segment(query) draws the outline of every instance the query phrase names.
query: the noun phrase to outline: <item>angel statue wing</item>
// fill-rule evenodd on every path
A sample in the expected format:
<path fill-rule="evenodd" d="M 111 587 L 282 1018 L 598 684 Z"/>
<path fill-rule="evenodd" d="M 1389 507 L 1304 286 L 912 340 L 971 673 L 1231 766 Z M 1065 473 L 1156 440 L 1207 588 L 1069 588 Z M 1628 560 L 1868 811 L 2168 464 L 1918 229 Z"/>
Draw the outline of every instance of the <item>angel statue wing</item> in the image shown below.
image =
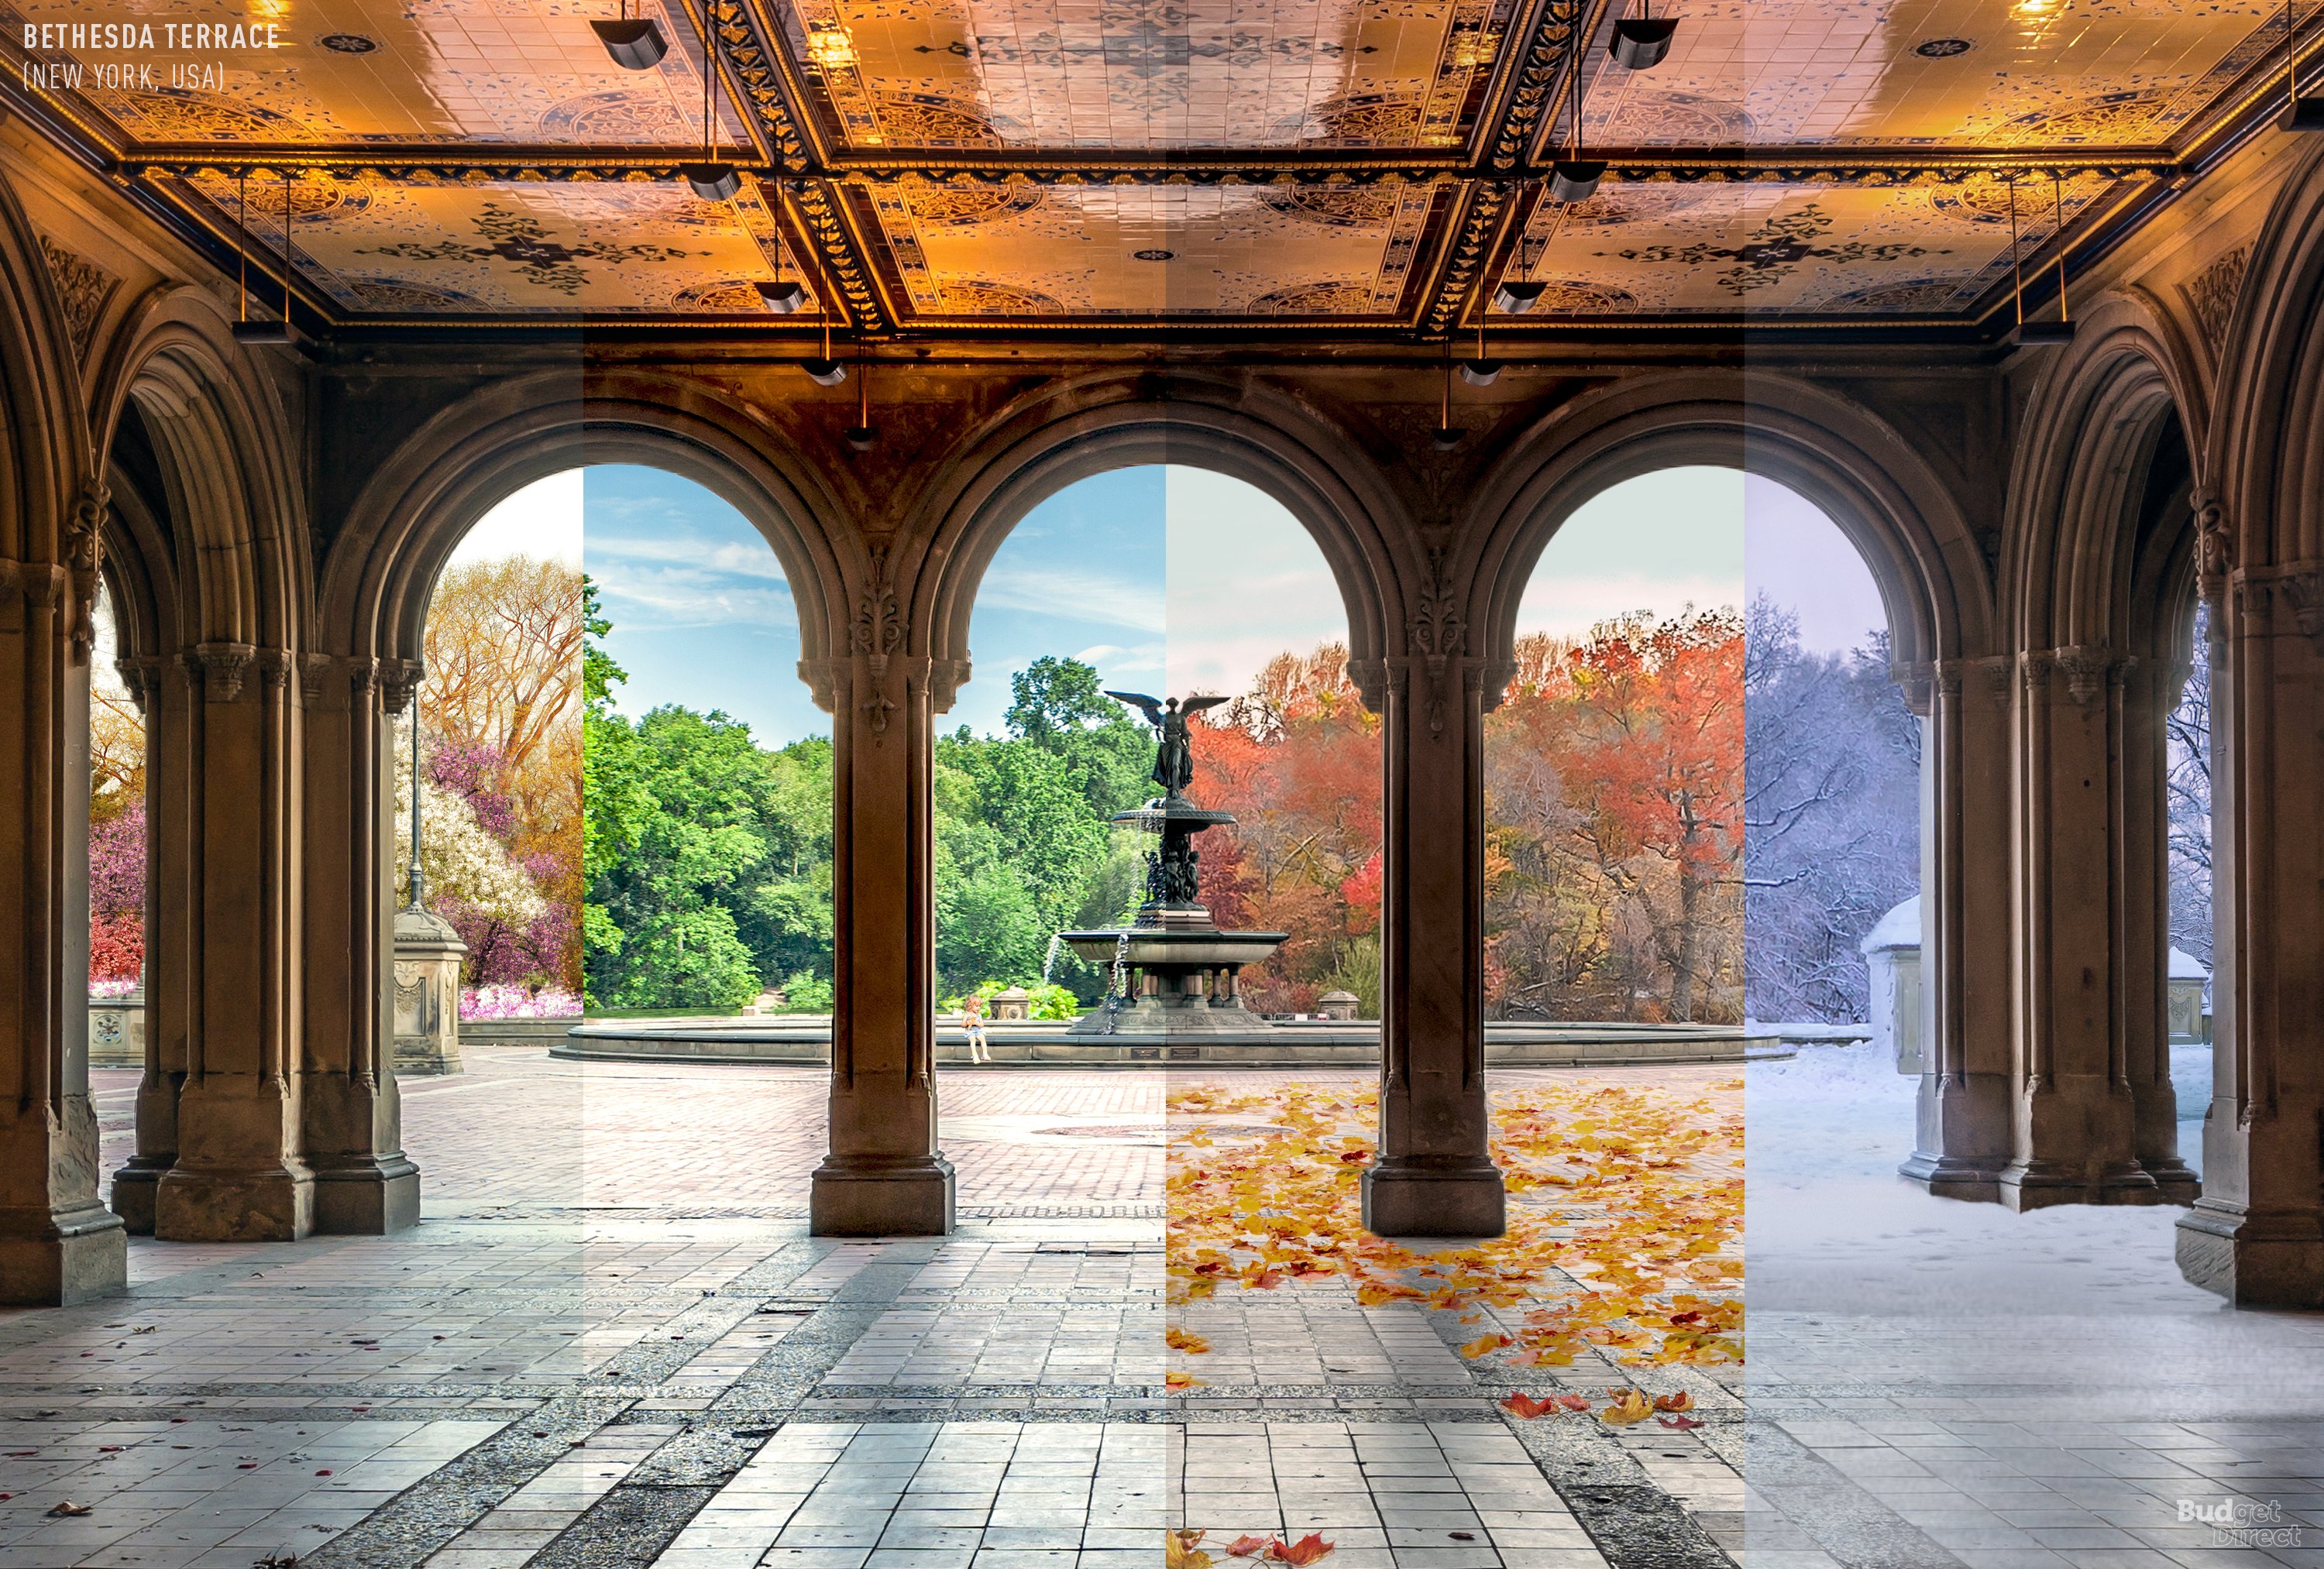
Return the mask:
<path fill-rule="evenodd" d="M 1182 714 L 1193 714 L 1229 702 L 1229 698 L 1222 696 L 1189 697 L 1182 701 L 1180 710 Z"/>
<path fill-rule="evenodd" d="M 1151 725 L 1159 727 L 1163 722 L 1163 706 L 1160 700 L 1143 694 L 1108 690 L 1102 694 L 1139 709 Z"/>

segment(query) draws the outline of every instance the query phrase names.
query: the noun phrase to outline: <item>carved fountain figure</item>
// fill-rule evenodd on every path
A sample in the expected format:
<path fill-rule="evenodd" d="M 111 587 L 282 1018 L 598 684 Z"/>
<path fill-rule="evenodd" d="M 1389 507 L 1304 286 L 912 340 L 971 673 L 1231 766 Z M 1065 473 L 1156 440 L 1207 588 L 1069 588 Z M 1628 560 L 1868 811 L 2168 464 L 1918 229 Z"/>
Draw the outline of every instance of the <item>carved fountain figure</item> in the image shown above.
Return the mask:
<path fill-rule="evenodd" d="M 1188 719 L 1227 700 L 1216 697 L 1158 700 L 1140 693 L 1109 692 L 1106 695 L 1139 709 L 1157 730 L 1157 748 L 1152 776 L 1163 794 L 1114 818 L 1159 834 L 1159 846 L 1148 856 L 1147 899 L 1129 926 L 1059 933 L 1062 940 L 1087 960 L 1110 967 L 1115 980 L 1105 1005 L 1074 1023 L 1070 1035 L 1208 1036 L 1267 1032 L 1273 1027 L 1243 1006 L 1239 978 L 1243 967 L 1264 960 L 1286 940 L 1286 932 L 1221 930 L 1199 898 L 1199 853 L 1193 846 L 1194 835 L 1236 821 L 1230 813 L 1201 808 L 1185 795 L 1194 776 Z"/>

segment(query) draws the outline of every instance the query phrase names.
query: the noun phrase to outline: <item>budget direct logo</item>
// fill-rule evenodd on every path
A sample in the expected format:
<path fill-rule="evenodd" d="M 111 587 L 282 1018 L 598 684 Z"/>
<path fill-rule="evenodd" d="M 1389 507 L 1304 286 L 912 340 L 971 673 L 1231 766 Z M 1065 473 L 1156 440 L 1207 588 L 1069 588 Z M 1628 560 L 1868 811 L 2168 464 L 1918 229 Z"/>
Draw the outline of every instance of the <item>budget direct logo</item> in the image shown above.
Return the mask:
<path fill-rule="evenodd" d="M 226 69 L 235 59 L 257 57 L 290 45 L 277 23 L 244 22 L 180 22 L 141 20 L 23 23 L 20 40 L 27 59 L 19 68 L 23 87 L 51 91 L 112 90 L 219 90 Z M 207 55 L 208 59 L 170 59 L 186 55 Z"/>
<path fill-rule="evenodd" d="M 2209 1500 L 2181 1499 L 2177 1500 L 2177 1521 L 2181 1524 L 2200 1524 L 2209 1527 L 2209 1547 L 2297 1548 L 2301 1546 L 2302 1527 L 2283 1524 L 2283 1511 L 2281 1503 L 2241 1498 Z"/>

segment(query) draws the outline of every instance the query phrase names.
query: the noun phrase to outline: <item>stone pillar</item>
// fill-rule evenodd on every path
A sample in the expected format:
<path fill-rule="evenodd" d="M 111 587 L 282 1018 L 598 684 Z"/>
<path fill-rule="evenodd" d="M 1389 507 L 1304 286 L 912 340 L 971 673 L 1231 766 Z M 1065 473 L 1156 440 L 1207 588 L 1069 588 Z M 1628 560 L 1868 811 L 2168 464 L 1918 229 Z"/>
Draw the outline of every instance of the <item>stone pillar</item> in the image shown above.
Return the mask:
<path fill-rule="evenodd" d="M 2120 929 L 2130 892 L 2123 885 L 2122 662 L 2101 647 L 2074 647 L 2023 655 L 2013 775 L 2017 888 L 2012 926 L 2015 940 L 2015 1058 L 2019 1085 L 2012 1155 L 1997 1181 L 2000 1201 L 2020 1210 L 2066 1203 L 2152 1203 L 2160 1197 L 2154 1180 L 2136 1160 L 2124 1005 Z"/>
<path fill-rule="evenodd" d="M 1387 661 L 1383 712 L 1385 768 L 1382 935 L 1382 1067 L 1379 1156 L 1362 1175 L 1362 1216 L 1367 1229 L 1384 1236 L 1487 1237 L 1501 1234 L 1506 1225 L 1503 1179 L 1489 1155 L 1489 1125 L 1484 1078 L 1482 1002 L 1483 771 L 1482 719 L 1485 675 L 1481 661 L 1461 656 L 1461 626 L 1441 572 L 1412 634 L 1417 656 Z"/>
<path fill-rule="evenodd" d="M 1921 902 L 1917 894 L 1887 911 L 1858 946 L 1867 960 L 1868 986 L 1868 1020 L 1874 1049 L 1892 1060 L 1899 1073 L 1918 1078 L 1927 1070 L 1922 1032 L 1922 940 Z"/>
<path fill-rule="evenodd" d="M 1916 1147 L 1900 1171 L 1940 1197 L 1990 1201 L 2011 1148 L 2013 1083 L 2009 1050 L 2008 739 L 2015 662 L 2006 657 L 1947 660 L 1897 671 L 1909 705 L 1923 720 L 1920 821 L 1922 910 L 1920 1036 L 1923 1067 L 1917 1097 Z"/>
<path fill-rule="evenodd" d="M 2185 1277 L 2240 1304 L 2324 1308 L 2324 996 L 2318 933 L 2324 932 L 2324 821 L 2317 812 L 2324 773 L 2324 560 L 2236 570 L 2227 590 L 2233 601 L 2213 684 L 2214 1096 L 2205 1122 L 2203 1194 L 2179 1224 L 2177 1258 Z"/>
<path fill-rule="evenodd" d="M 196 994 L 192 944 L 199 926 L 191 904 L 193 805 L 192 705 L 199 700 L 199 686 L 180 665 L 153 657 L 124 662 L 123 679 L 139 703 L 146 725 L 147 847 L 144 1051 L 134 1110 L 134 1153 L 113 1176 L 110 1200 L 132 1234 L 150 1235 L 154 1231 L 159 1181 L 176 1162 L 178 1103 L 185 1077 L 189 1033 Z"/>
<path fill-rule="evenodd" d="M 820 702 L 833 713 L 835 1005 L 827 1154 L 813 1176 L 809 1214 L 814 1234 L 854 1236 L 949 1234 L 954 1222 L 954 1172 L 937 1147 L 934 1060 L 933 770 L 929 660 L 898 654 L 902 630 L 881 555 L 856 627 L 853 656 L 807 671 Z"/>
<path fill-rule="evenodd" d="M 309 656 L 306 673 L 307 823 L 305 864 L 307 1000 L 300 1109 L 306 1159 L 315 1179 L 315 1229 L 330 1234 L 378 1234 L 409 1226 L 420 1218 L 420 1172 L 401 1149 L 400 1096 L 392 1061 L 395 996 L 392 880 L 394 714 L 403 709 L 420 674 L 415 664 Z"/>
<path fill-rule="evenodd" d="M 65 571 L 51 563 L 0 561 L 0 1304 L 63 1306 L 125 1288 L 125 1234 L 120 1218 L 100 1204 L 97 1187 L 98 1133 L 87 1078 L 88 676 L 86 651 L 70 641 Z"/>
<path fill-rule="evenodd" d="M 313 1226 L 313 1179 L 301 1153 L 300 1104 L 303 997 L 298 935 L 304 929 L 298 866 L 303 836 L 300 714 L 291 693 L 290 652 L 210 641 L 185 656 L 201 691 L 193 706 L 194 798 L 191 846 L 196 931 L 188 1069 L 179 1101 L 177 1161 L 159 1184 L 154 1234 L 169 1241 L 276 1241 L 305 1236 Z"/>
<path fill-rule="evenodd" d="M 2112 693 L 2121 748 L 2118 766 L 2123 794 L 2114 851 L 2125 895 L 2117 913 L 2114 943 L 2121 957 L 2117 977 L 2124 1059 L 2133 1103 L 2133 1158 L 2153 1182 L 2155 1201 L 2190 1205 L 2200 1192 L 2200 1181 L 2179 1152 L 2178 1102 L 2172 1078 L 2172 977 L 2177 952 L 2171 945 L 2166 721 L 2185 691 L 2187 665 L 2144 660 L 2123 667 Z"/>

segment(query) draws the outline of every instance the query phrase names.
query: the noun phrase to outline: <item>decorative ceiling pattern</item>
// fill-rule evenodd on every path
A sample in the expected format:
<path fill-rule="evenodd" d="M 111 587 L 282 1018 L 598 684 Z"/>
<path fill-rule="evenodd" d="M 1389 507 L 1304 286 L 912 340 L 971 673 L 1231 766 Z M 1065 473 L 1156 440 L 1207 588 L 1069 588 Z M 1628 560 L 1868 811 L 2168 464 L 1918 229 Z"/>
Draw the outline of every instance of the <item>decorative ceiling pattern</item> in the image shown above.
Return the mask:
<path fill-rule="evenodd" d="M 1941 317 L 1963 311 L 2012 276 L 2010 188 L 2003 180 L 1982 179 L 1955 184 L 1865 188 L 1830 183 L 1733 183 L 1683 185 L 1665 181 L 1608 181 L 1594 199 L 1570 208 L 1537 208 L 1508 277 L 1531 277 L 1548 285 L 1537 309 L 1545 316 L 1719 316 L 1774 314 L 1837 317 Z M 2068 225 L 2112 184 L 2101 177 L 2018 188 L 2020 250 L 2029 260 L 2057 229 L 2059 213 Z"/>
<path fill-rule="evenodd" d="M 1391 323 L 1399 316 L 1423 230 L 1442 193 L 1425 185 L 1191 188 L 1181 186 L 1046 187 L 1029 184 L 962 189 L 908 179 L 859 190 L 858 199 L 871 205 L 916 316 L 932 317 L 1241 316 L 1366 317 Z"/>
<path fill-rule="evenodd" d="M 45 129 L 141 180 L 188 228 L 279 269 L 281 170 L 296 168 L 290 252 L 306 307 L 337 323 L 757 322 L 820 331 L 820 316 L 765 317 L 753 286 L 784 273 L 830 302 L 836 325 L 876 334 L 1068 326 L 1114 334 L 1157 324 L 1425 335 L 1475 321 L 1494 280 L 1524 274 L 1550 284 L 1539 317 L 1619 330 L 1720 320 L 1914 329 L 2004 325 L 2014 267 L 2048 280 L 2053 259 L 2113 244 L 2167 179 L 2259 122 L 2282 87 L 2284 19 L 2274 0 L 1660 0 L 1680 24 L 1671 56 L 1648 72 L 1614 65 L 1605 44 L 1628 0 L 628 0 L 672 45 L 659 65 L 632 72 L 611 61 L 588 25 L 622 13 L 623 0 L 108 0 L 104 22 L 152 26 L 159 46 L 88 48 L 84 0 L 0 0 L 0 67 Z M 732 202 L 702 202 L 677 175 L 702 144 L 702 6 L 723 44 L 718 141 L 748 171 Z M 1595 199 L 1569 210 L 1539 202 L 1541 164 L 1577 133 L 1616 164 Z M 177 48 L 187 24 L 276 28 L 280 48 Z M 2324 0 L 2295 0 L 2311 69 L 2324 64 Z M 2021 243 L 2010 247 L 2005 172 L 2019 176 Z"/>
<path fill-rule="evenodd" d="M 674 46 L 654 71 L 633 72 L 616 68 L 586 24 L 593 16 L 614 14 L 614 6 L 579 0 L 322 0 L 293 9 L 281 0 L 244 10 L 227 0 L 132 0 L 105 6 L 105 19 L 150 25 L 159 48 L 87 52 L 82 97 L 116 129 L 123 143 L 393 144 L 456 142 L 685 148 L 701 143 L 703 95 L 697 25 L 674 0 L 638 0 L 632 13 L 659 18 Z M 173 48 L 167 25 L 263 23 L 276 22 L 281 46 L 272 50 Z M 0 9 L 11 37 L 22 38 L 24 24 L 88 23 L 93 12 L 82 0 L 8 0 Z M 724 120 L 729 142 L 742 132 L 731 111 Z M 152 68 L 106 72 L 101 66 Z"/>
<path fill-rule="evenodd" d="M 292 183 L 289 242 L 301 278 L 349 314 L 397 316 L 549 314 L 575 317 L 761 314 L 754 283 L 775 278 L 779 254 L 783 278 L 803 280 L 796 262 L 781 246 L 774 216 L 754 187 L 725 204 L 699 201 L 685 187 L 663 182 L 430 184 L 315 178 Z M 230 224 L 241 222 L 256 242 L 251 295 L 269 315 L 279 307 L 284 190 L 279 182 L 253 181 L 246 187 L 250 211 L 240 212 L 236 181 L 207 173 L 187 181 L 189 191 Z"/>
<path fill-rule="evenodd" d="M 2283 6 L 2270 0 L 1689 0 L 1669 58 L 1651 72 L 1592 69 L 1583 121 L 1585 141 L 1604 146 L 1659 147 L 1698 144 L 2057 150 L 2165 145 L 2250 74 L 2282 60 Z"/>
<path fill-rule="evenodd" d="M 821 89 L 832 130 L 849 147 L 899 149 L 1018 148 L 1146 151 L 1174 148 L 1284 147 L 1454 148 L 1467 139 L 1479 94 L 1505 32 L 1512 0 L 1189 0 L 1166 6 L 1120 0 L 790 0 L 778 5 L 788 41 Z"/>

